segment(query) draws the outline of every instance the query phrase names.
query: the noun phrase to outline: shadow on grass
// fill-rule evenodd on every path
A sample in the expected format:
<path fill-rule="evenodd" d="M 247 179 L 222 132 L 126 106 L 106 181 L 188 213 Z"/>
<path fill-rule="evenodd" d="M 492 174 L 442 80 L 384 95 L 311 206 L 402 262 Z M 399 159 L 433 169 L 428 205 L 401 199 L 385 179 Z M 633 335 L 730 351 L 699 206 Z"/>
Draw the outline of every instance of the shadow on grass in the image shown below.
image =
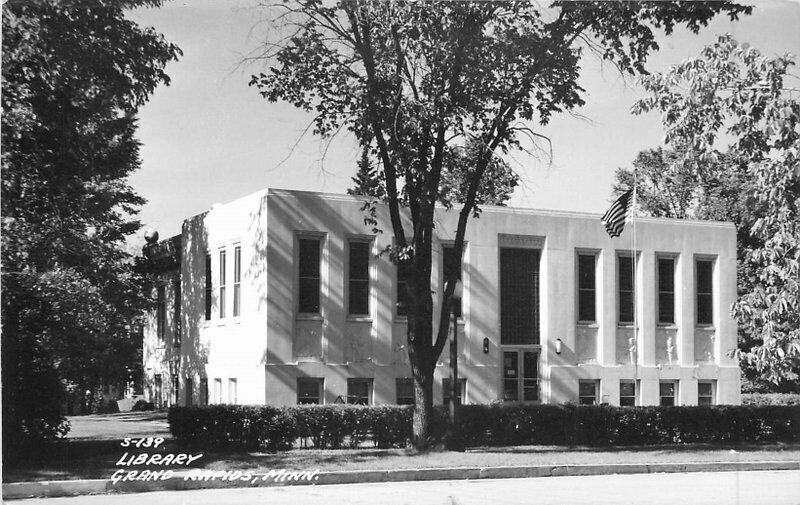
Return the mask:
<path fill-rule="evenodd" d="M 722 444 L 700 443 L 692 443 L 688 444 L 671 444 L 636 446 L 523 446 L 501 447 L 475 447 L 467 449 L 467 452 L 477 453 L 532 454 L 538 454 L 572 452 L 601 453 L 643 452 L 688 453 L 702 451 L 725 451 L 734 450 L 738 452 L 752 452 L 790 450 L 800 450 L 800 443 L 752 443 L 742 444 L 730 443 Z"/>

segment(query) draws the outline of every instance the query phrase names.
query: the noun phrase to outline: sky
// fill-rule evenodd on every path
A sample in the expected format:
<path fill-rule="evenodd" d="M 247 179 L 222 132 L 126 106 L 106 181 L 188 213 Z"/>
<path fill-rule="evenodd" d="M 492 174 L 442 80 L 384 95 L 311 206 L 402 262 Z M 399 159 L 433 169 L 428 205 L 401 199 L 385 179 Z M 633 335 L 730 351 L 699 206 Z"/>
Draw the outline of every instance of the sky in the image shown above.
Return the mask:
<path fill-rule="evenodd" d="M 183 58 L 166 66 L 172 84 L 159 87 L 140 112 L 138 135 L 141 144 L 141 168 L 129 180 L 134 189 L 148 201 L 140 213 L 141 222 L 165 238 L 179 233 L 182 220 L 267 187 L 340 193 L 350 186 L 360 151 L 353 137 L 341 133 L 329 144 L 305 131 L 312 117 L 285 103 L 268 103 L 247 82 L 264 68 L 264 62 L 248 60 L 267 36 L 267 12 L 253 0 L 171 0 L 159 8 L 142 8 L 129 13 L 129 18 L 144 26 L 152 27 L 183 49 Z M 508 204 L 519 207 L 602 213 L 608 205 L 615 169 L 629 166 L 638 152 L 663 145 L 663 131 L 657 112 L 635 117 L 630 112 L 631 105 L 644 94 L 634 78 L 622 77 L 612 66 L 591 56 L 584 58 L 581 79 L 586 104 L 573 112 L 556 117 L 547 126 L 536 130 L 551 139 L 553 156 L 516 153 L 510 161 L 522 180 Z M 789 53 L 800 55 L 800 0 L 757 0 L 753 14 L 731 23 L 726 16 L 718 16 L 696 36 L 685 30 L 657 39 L 662 50 L 650 56 L 647 67 L 650 71 L 666 71 L 671 65 L 696 55 L 720 35 L 730 32 L 740 43 L 746 42 L 771 56 Z M 800 68 L 794 67 L 794 88 L 800 88 Z"/>

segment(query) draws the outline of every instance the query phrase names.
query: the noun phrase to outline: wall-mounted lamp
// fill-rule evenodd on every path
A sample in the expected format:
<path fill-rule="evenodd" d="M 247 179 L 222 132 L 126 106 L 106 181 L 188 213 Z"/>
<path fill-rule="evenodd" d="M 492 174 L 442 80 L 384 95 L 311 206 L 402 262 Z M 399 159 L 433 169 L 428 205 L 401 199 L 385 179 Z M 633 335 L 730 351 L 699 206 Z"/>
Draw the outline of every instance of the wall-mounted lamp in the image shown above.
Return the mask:
<path fill-rule="evenodd" d="M 562 343 L 561 339 L 556 339 L 555 344 L 555 350 L 556 354 L 560 355 L 562 351 Z"/>
<path fill-rule="evenodd" d="M 484 338 L 483 341 L 483 352 L 486 354 L 490 353 L 489 352 L 489 340 L 488 338 Z"/>

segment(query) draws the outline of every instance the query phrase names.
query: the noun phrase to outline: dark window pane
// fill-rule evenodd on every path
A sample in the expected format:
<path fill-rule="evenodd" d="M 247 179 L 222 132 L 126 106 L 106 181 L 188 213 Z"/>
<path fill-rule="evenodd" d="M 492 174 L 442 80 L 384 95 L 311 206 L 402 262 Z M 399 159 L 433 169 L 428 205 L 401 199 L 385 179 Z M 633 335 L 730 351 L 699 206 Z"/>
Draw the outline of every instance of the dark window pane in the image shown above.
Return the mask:
<path fill-rule="evenodd" d="M 659 293 L 659 323 L 674 323 L 674 294 L 670 293 Z"/>
<path fill-rule="evenodd" d="M 712 396 L 712 385 L 713 384 L 705 382 L 707 383 L 700 382 L 699 384 L 698 382 L 698 394 L 701 396 Z"/>
<path fill-rule="evenodd" d="M 632 382 L 621 382 L 620 385 L 620 396 L 635 396 L 635 384 Z"/>
<path fill-rule="evenodd" d="M 663 382 L 659 384 L 659 392 L 661 396 L 674 396 L 675 390 L 674 383 L 670 382 Z"/>
<path fill-rule="evenodd" d="M 442 384 L 443 392 L 443 404 L 449 404 L 451 397 L 451 382 L 449 378 L 443 378 Z M 462 404 L 466 386 L 466 378 L 458 378 L 457 403 Z"/>
<path fill-rule="evenodd" d="M 370 243 L 366 242 L 350 242 L 349 246 L 349 268 L 348 313 L 352 315 L 365 315 L 369 314 L 369 253 Z"/>
<path fill-rule="evenodd" d="M 635 265 L 632 257 L 618 256 L 618 272 L 619 284 L 618 288 L 619 314 L 619 323 L 630 323 L 634 322 L 635 302 L 635 273 L 634 271 Z"/>
<path fill-rule="evenodd" d="M 297 383 L 298 399 L 298 404 L 321 404 L 322 384 L 322 379 L 314 378 L 300 378 Z"/>
<path fill-rule="evenodd" d="M 581 290 L 579 293 L 579 320 L 585 322 L 592 322 L 596 321 L 596 316 L 595 291 L 587 291 Z"/>
<path fill-rule="evenodd" d="M 456 278 L 461 278 L 459 269 L 460 267 L 459 259 L 455 253 L 455 248 L 451 246 L 443 247 L 443 268 L 442 291 L 444 291 L 445 282 L 451 273 L 455 271 L 456 273 Z M 459 318 L 462 314 L 462 304 L 460 298 L 456 303 L 455 311 Z"/>
<path fill-rule="evenodd" d="M 696 263 L 696 268 L 697 316 L 696 324 L 707 325 L 713 324 L 713 262 L 709 260 L 698 260 Z"/>
<path fill-rule="evenodd" d="M 619 297 L 620 304 L 619 311 L 620 311 L 619 318 L 619 323 L 632 323 L 634 320 L 634 305 L 633 301 L 634 295 L 632 292 L 620 292 Z"/>
<path fill-rule="evenodd" d="M 523 361 L 524 377 L 527 379 L 538 379 L 538 356 L 536 352 L 529 352 L 525 351 L 523 355 Z"/>
<path fill-rule="evenodd" d="M 212 304 L 212 278 L 211 255 L 206 253 L 205 264 L 205 320 L 211 320 Z"/>
<path fill-rule="evenodd" d="M 595 271 L 596 260 L 594 255 L 579 255 L 579 288 L 584 289 L 595 289 L 596 276 Z"/>
<path fill-rule="evenodd" d="M 535 249 L 521 249 L 503 248 L 500 255 L 501 279 L 501 343 L 505 345 L 534 344 L 539 344 L 539 251 Z"/>
<path fill-rule="evenodd" d="M 674 306 L 674 259 L 670 258 L 659 258 L 658 263 L 658 321 L 661 323 L 675 323 Z"/>
<path fill-rule="evenodd" d="M 370 387 L 373 379 L 348 379 L 347 386 L 347 403 L 352 404 L 366 405 L 370 404 Z"/>
<path fill-rule="evenodd" d="M 299 239 L 299 312 L 304 313 L 320 313 L 320 239 Z"/>
<path fill-rule="evenodd" d="M 413 379 L 396 379 L 397 405 L 411 405 L 415 404 L 415 399 Z"/>
<path fill-rule="evenodd" d="M 631 257 L 619 256 L 619 287 L 621 290 L 632 291 L 634 287 L 634 273 L 633 258 Z"/>
<path fill-rule="evenodd" d="M 411 298 L 411 296 L 408 290 L 408 283 L 411 272 L 411 265 L 407 264 L 397 265 L 397 316 L 407 316 Z"/>

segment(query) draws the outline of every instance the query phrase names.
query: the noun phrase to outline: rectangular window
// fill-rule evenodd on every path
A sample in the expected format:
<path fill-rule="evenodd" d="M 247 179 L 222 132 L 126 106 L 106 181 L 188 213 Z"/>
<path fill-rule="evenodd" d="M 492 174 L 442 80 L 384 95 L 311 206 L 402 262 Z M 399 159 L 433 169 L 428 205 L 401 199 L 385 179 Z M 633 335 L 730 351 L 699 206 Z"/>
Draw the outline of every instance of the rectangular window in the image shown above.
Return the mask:
<path fill-rule="evenodd" d="M 297 404 L 323 404 L 323 378 L 297 378 Z"/>
<path fill-rule="evenodd" d="M 698 381 L 698 405 L 704 406 L 705 405 L 716 405 L 715 392 L 715 385 L 714 381 Z"/>
<path fill-rule="evenodd" d="M 321 241 L 317 238 L 300 238 L 299 243 L 299 305 L 298 309 L 300 313 L 316 314 L 320 314 L 320 282 L 321 278 L 320 274 L 321 270 L 320 261 L 320 249 Z"/>
<path fill-rule="evenodd" d="M 178 278 L 173 281 L 174 295 L 174 344 L 176 347 L 181 345 L 182 329 L 181 307 L 182 303 L 181 286 L 180 278 Z"/>
<path fill-rule="evenodd" d="M 156 324 L 157 328 L 157 335 L 160 340 L 165 339 L 166 305 L 166 286 L 160 284 L 157 288 Z"/>
<path fill-rule="evenodd" d="M 233 404 L 238 404 L 238 382 L 236 378 L 228 378 L 228 403 Z"/>
<path fill-rule="evenodd" d="M 223 404 L 222 393 L 222 378 L 214 378 L 214 399 L 215 403 L 219 404 Z"/>
<path fill-rule="evenodd" d="M 578 399 L 578 403 L 581 405 L 595 405 L 599 404 L 599 381 L 593 380 L 579 380 Z"/>
<path fill-rule="evenodd" d="M 208 378 L 201 378 L 200 383 L 200 405 L 208 405 L 209 401 Z"/>
<path fill-rule="evenodd" d="M 661 381 L 659 384 L 659 398 L 661 406 L 673 406 L 677 405 L 677 381 Z"/>
<path fill-rule="evenodd" d="M 579 322 L 590 323 L 596 322 L 596 255 L 592 254 L 578 254 L 578 318 Z"/>
<path fill-rule="evenodd" d="M 172 377 L 172 387 L 173 385 L 172 394 L 173 394 L 172 405 L 178 405 L 179 401 L 179 393 L 180 383 L 178 375 L 174 374 Z"/>
<path fill-rule="evenodd" d="M 637 389 L 635 381 L 620 381 L 620 390 L 619 394 L 620 398 L 620 406 L 635 406 L 637 403 L 636 399 L 637 397 Z"/>
<path fill-rule="evenodd" d="M 628 324 L 634 322 L 635 306 L 635 262 L 633 256 L 618 256 L 618 283 L 619 323 Z"/>
<path fill-rule="evenodd" d="M 399 405 L 415 405 L 415 395 L 413 379 L 407 378 L 398 378 L 396 381 L 396 403 Z"/>
<path fill-rule="evenodd" d="M 185 380 L 186 395 L 185 396 L 185 405 L 190 407 L 193 403 L 193 381 L 190 377 Z"/>
<path fill-rule="evenodd" d="M 696 320 L 697 325 L 713 325 L 713 260 L 696 260 L 696 305 L 697 309 Z"/>
<path fill-rule="evenodd" d="M 369 264 L 371 243 L 362 241 L 350 241 L 349 245 L 348 314 L 351 315 L 369 315 Z"/>
<path fill-rule="evenodd" d="M 675 262 L 674 258 L 658 258 L 657 264 L 658 288 L 658 322 L 664 324 L 673 324 L 675 320 Z"/>
<path fill-rule="evenodd" d="M 461 279 L 461 263 L 460 258 L 456 255 L 454 246 L 443 246 L 443 264 L 442 287 L 442 292 L 444 292 L 445 283 L 452 273 L 457 279 Z M 459 298 L 455 303 L 455 310 L 457 318 L 462 316 L 462 302 Z"/>
<path fill-rule="evenodd" d="M 154 389 L 155 389 L 154 393 L 155 399 L 154 397 L 154 402 L 157 408 L 161 408 L 163 405 L 163 401 L 162 392 L 163 388 L 162 383 L 162 377 L 159 373 L 154 376 Z"/>
<path fill-rule="evenodd" d="M 540 253 L 538 249 L 515 248 L 500 248 L 500 297 L 501 319 L 501 345 L 516 345 L 539 344 L 539 261 Z"/>
<path fill-rule="evenodd" d="M 371 398 L 372 398 L 373 379 L 369 378 L 349 378 L 347 381 L 347 404 L 370 405 L 372 404 Z"/>
<path fill-rule="evenodd" d="M 234 249 L 234 276 L 233 283 L 234 281 L 233 290 L 233 317 L 239 317 L 241 309 L 241 247 L 237 245 Z"/>
<path fill-rule="evenodd" d="M 226 317 L 225 311 L 226 305 L 226 300 L 225 296 L 226 292 L 226 250 L 220 250 L 219 255 L 219 316 L 221 319 Z"/>
<path fill-rule="evenodd" d="M 211 255 L 206 253 L 205 260 L 205 319 L 210 321 L 212 312 L 212 276 Z"/>
<path fill-rule="evenodd" d="M 411 297 L 408 289 L 408 285 L 411 273 L 412 266 L 409 264 L 398 264 L 396 267 L 397 276 L 396 311 L 397 316 L 407 316 Z"/>
<path fill-rule="evenodd" d="M 450 378 L 442 378 L 443 400 L 443 405 L 449 405 L 451 400 L 451 396 L 452 391 L 451 382 Z M 466 396 L 466 378 L 458 378 L 457 402 L 459 405 L 463 404 L 464 400 Z"/>

